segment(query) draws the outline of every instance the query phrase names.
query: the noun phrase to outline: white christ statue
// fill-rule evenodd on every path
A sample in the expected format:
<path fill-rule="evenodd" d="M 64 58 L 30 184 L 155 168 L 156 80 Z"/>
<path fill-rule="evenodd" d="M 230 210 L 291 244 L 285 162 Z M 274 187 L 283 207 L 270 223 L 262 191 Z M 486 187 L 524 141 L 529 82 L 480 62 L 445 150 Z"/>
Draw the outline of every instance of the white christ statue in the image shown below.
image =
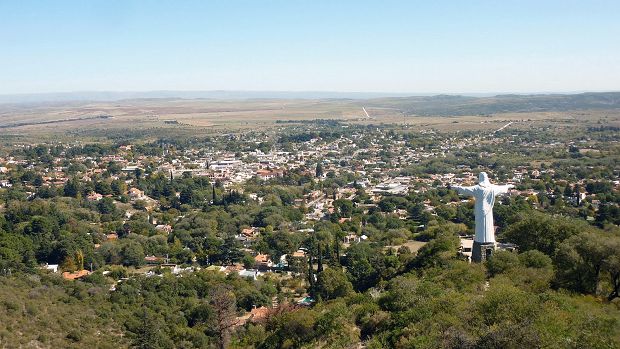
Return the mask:
<path fill-rule="evenodd" d="M 515 187 L 512 185 L 494 185 L 490 183 L 488 176 L 486 172 L 479 173 L 479 183 L 474 186 L 453 186 L 459 193 L 468 196 L 473 196 L 475 199 L 475 231 L 474 244 L 472 252 L 472 259 L 478 262 L 485 259 L 491 252 L 483 248 L 495 249 L 495 236 L 493 214 L 493 208 L 496 196 L 502 194 L 507 193 L 509 189 Z"/>

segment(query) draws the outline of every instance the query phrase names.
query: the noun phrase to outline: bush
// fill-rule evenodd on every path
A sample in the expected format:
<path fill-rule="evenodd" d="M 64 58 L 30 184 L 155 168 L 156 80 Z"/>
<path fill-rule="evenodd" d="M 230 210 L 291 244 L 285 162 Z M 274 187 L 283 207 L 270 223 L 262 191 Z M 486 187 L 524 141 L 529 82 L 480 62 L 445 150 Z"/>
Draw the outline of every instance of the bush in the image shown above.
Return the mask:
<path fill-rule="evenodd" d="M 72 330 L 67 334 L 66 338 L 74 342 L 78 342 L 82 339 L 82 335 L 80 331 L 76 329 Z"/>
<path fill-rule="evenodd" d="M 521 263 L 524 267 L 540 269 L 547 268 L 552 266 L 552 261 L 550 257 L 543 253 L 537 250 L 532 250 L 519 254 L 519 259 Z"/>
<path fill-rule="evenodd" d="M 508 251 L 496 251 L 485 263 L 485 264 L 490 275 L 493 276 L 509 271 L 520 266 L 519 256 L 515 253 Z"/>

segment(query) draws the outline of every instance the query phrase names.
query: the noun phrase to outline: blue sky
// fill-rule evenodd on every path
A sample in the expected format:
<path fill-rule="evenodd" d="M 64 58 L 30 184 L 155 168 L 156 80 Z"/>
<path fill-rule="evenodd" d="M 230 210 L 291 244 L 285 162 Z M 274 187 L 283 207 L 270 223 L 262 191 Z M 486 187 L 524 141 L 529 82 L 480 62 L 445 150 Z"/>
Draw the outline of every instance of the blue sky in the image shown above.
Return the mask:
<path fill-rule="evenodd" d="M 85 1 L 26 1 L 0 0 L 0 94 L 73 91 L 221 90 L 352 91 L 431 93 L 522 92 L 558 92 L 620 90 L 620 1 L 456 1 L 418 1 L 272 0 L 136 1 L 125 0 Z"/>

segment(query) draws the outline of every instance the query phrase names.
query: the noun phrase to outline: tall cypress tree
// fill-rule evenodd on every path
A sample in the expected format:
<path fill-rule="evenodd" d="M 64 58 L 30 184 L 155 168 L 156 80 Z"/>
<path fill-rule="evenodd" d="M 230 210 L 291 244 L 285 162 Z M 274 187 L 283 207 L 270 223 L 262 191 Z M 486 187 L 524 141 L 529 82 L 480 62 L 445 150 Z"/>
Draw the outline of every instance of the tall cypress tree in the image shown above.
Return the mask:
<path fill-rule="evenodd" d="M 321 162 L 319 162 L 316 167 L 316 174 L 315 172 L 316 177 L 320 177 L 319 178 L 323 176 L 323 167 Z"/>
<path fill-rule="evenodd" d="M 322 258 L 322 252 L 320 242 L 317 246 L 318 261 L 317 268 L 317 272 L 319 272 L 319 273 L 323 271 Z"/>
<path fill-rule="evenodd" d="M 313 266 L 313 258 L 311 252 L 309 252 L 308 255 L 308 274 L 309 288 L 308 292 L 312 298 L 313 297 L 314 297 L 315 286 L 315 282 Z"/>

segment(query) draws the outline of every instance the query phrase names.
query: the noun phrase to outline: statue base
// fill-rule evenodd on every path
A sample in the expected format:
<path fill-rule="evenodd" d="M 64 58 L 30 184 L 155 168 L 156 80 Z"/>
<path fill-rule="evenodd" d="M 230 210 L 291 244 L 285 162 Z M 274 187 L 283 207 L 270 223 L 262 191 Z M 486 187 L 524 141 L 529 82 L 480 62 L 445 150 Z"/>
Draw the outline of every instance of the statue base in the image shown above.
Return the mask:
<path fill-rule="evenodd" d="M 483 262 L 489 258 L 495 250 L 496 246 L 495 242 L 485 242 L 483 243 L 475 241 L 474 240 L 472 250 L 472 261 L 478 263 Z"/>

